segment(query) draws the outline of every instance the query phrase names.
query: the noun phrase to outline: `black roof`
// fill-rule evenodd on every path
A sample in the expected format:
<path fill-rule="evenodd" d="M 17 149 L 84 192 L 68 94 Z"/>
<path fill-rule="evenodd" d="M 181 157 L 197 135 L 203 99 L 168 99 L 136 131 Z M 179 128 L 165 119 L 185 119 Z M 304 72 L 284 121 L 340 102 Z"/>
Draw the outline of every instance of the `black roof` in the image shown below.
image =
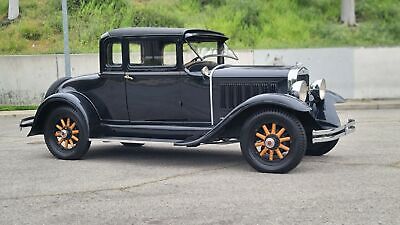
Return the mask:
<path fill-rule="evenodd" d="M 131 27 L 127 28 L 122 28 L 114 29 L 105 33 L 100 38 L 111 37 L 134 36 L 160 35 L 163 36 L 163 35 L 170 36 L 183 36 L 188 33 L 193 34 L 199 35 L 214 36 L 223 38 L 227 39 L 227 37 L 222 33 L 214 31 L 201 29 L 197 29 L 175 28 L 153 27 Z"/>

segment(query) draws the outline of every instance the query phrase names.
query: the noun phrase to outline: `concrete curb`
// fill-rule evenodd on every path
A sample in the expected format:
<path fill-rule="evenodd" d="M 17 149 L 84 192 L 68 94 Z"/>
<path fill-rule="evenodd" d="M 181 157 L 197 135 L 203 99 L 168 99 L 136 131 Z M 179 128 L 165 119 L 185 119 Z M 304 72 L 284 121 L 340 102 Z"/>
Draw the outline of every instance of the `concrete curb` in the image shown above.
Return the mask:
<path fill-rule="evenodd" d="M 398 100 L 350 100 L 344 103 L 342 103 L 336 104 L 336 109 L 339 110 L 364 110 L 373 109 L 377 110 L 382 109 L 400 109 L 400 99 Z M 0 111 L 0 117 L 7 117 L 28 116 L 34 116 L 36 112 L 36 110 L 22 110 L 18 111 Z"/>
<path fill-rule="evenodd" d="M 34 116 L 36 112 L 36 110 L 20 110 L 16 111 L 0 111 L 0 117 L 9 117 L 26 116 Z"/>
<path fill-rule="evenodd" d="M 400 109 L 400 100 L 350 100 L 344 103 L 340 103 L 335 105 L 337 110 L 362 110 L 373 109 L 377 110 L 382 109 Z"/>

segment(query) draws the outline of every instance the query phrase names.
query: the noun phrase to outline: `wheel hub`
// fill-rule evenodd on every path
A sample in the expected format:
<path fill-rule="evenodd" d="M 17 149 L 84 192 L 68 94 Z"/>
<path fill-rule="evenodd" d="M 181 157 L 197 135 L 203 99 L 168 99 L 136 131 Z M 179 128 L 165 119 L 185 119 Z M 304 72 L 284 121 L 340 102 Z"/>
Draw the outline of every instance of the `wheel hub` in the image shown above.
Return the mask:
<path fill-rule="evenodd" d="M 276 144 L 276 140 L 274 138 L 270 137 L 266 138 L 265 142 L 265 146 L 270 149 L 274 149 Z"/>
<path fill-rule="evenodd" d="M 79 140 L 78 135 L 79 137 L 79 130 L 75 122 L 69 118 L 68 117 L 66 118 L 60 119 L 60 123 L 55 125 L 56 129 L 57 129 L 54 134 L 56 138 L 57 143 L 63 148 L 66 149 L 71 149 L 76 146 Z"/>
<path fill-rule="evenodd" d="M 254 145 L 260 157 L 264 158 L 266 155 L 271 162 L 277 158 L 273 156 L 276 154 L 278 159 L 283 159 L 287 154 L 290 148 L 283 143 L 287 142 L 285 143 L 290 142 L 290 136 L 286 133 L 285 135 L 286 129 L 282 126 L 278 127 L 276 123 L 270 123 L 271 130 L 268 129 L 269 124 L 263 124 L 260 130 L 254 135 L 258 138 Z"/>
<path fill-rule="evenodd" d="M 68 137 L 68 131 L 66 129 L 62 129 L 64 130 L 61 130 L 61 137 L 64 139 Z"/>

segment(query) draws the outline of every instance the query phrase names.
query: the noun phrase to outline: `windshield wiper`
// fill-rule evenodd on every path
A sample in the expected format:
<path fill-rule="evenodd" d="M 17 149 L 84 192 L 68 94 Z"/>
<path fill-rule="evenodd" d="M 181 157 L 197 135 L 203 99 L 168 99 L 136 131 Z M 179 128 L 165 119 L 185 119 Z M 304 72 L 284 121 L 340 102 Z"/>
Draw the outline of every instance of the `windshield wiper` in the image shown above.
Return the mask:
<path fill-rule="evenodd" d="M 197 56 L 199 58 L 203 61 L 205 59 L 199 55 L 194 49 L 190 43 L 185 39 L 185 41 L 189 46 L 191 49 Z"/>

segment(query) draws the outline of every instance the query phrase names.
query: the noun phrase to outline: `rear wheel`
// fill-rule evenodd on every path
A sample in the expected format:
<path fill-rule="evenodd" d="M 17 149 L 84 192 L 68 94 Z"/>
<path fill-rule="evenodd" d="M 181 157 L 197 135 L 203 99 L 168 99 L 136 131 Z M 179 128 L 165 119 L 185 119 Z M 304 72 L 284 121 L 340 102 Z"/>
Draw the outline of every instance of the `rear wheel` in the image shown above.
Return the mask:
<path fill-rule="evenodd" d="M 323 155 L 327 153 L 335 147 L 339 140 L 335 140 L 333 141 L 318 143 L 313 143 L 315 144 L 309 143 L 306 151 L 306 155 L 315 156 L 319 156 Z"/>
<path fill-rule="evenodd" d="M 302 125 L 298 119 L 292 115 L 284 111 L 278 110 L 269 110 L 267 111 L 259 112 L 251 116 L 245 123 L 242 129 L 240 141 L 242 153 L 249 164 L 259 172 L 280 173 L 285 173 L 296 167 L 300 162 L 306 150 L 306 134 Z"/>
<path fill-rule="evenodd" d="M 83 119 L 81 113 L 70 107 L 59 107 L 52 111 L 49 116 L 45 124 L 44 137 L 47 146 L 50 152 L 56 157 L 60 159 L 80 159 L 83 155 L 87 153 L 90 145 L 90 141 L 88 139 L 88 129 Z"/>

